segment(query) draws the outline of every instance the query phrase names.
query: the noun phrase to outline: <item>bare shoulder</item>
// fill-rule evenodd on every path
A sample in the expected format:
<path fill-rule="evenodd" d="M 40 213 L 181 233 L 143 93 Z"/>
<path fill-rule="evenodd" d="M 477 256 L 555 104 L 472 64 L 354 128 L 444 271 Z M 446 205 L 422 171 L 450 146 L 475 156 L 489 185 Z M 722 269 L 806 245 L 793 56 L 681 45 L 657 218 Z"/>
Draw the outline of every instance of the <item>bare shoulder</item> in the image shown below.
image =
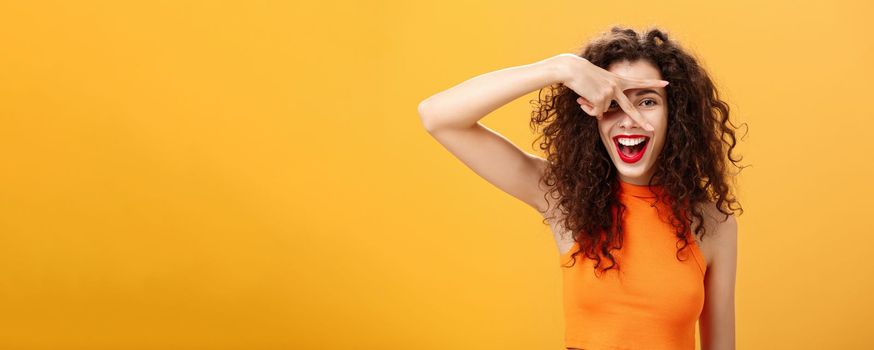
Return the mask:
<path fill-rule="evenodd" d="M 705 222 L 709 222 L 711 227 L 715 228 L 715 231 L 720 231 L 721 228 L 726 227 L 731 227 L 732 225 L 736 225 L 736 221 L 735 216 L 731 214 L 727 215 L 719 210 L 715 202 L 709 201 L 703 205 L 703 211 L 705 218 Z"/>
<path fill-rule="evenodd" d="M 707 202 L 702 205 L 702 211 L 706 233 L 703 238 L 695 237 L 707 258 L 708 266 L 727 257 L 736 254 L 737 244 L 737 221 L 735 215 L 727 215 L 718 209 L 715 202 Z M 693 221 L 697 224 L 697 219 Z"/>

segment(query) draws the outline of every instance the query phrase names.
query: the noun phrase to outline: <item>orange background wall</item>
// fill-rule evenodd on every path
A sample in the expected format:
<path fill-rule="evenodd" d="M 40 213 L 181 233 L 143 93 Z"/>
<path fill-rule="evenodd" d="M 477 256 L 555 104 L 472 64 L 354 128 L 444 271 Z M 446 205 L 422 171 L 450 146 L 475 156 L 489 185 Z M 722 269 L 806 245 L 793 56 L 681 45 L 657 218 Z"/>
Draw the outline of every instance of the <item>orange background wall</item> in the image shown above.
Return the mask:
<path fill-rule="evenodd" d="M 0 349 L 561 349 L 563 338 L 559 270 L 554 242 L 536 212 L 485 182 L 445 151 L 423 130 L 415 107 L 422 99 L 478 74 L 573 51 L 609 25 L 661 26 L 697 54 L 714 76 L 737 121 L 750 127 L 739 149 L 748 167 L 739 178 L 741 204 L 737 298 L 737 349 L 860 349 L 874 346 L 874 299 L 872 141 L 865 135 L 874 127 L 871 100 L 874 54 L 872 4 L 861 1 L 797 2 L 730 1 L 721 3 L 625 1 L 608 4 L 576 1 L 373 2 L 191 1 L 3 1 L 0 8 Z M 531 152 L 534 136 L 527 127 L 533 93 L 493 112 L 482 121 Z"/>

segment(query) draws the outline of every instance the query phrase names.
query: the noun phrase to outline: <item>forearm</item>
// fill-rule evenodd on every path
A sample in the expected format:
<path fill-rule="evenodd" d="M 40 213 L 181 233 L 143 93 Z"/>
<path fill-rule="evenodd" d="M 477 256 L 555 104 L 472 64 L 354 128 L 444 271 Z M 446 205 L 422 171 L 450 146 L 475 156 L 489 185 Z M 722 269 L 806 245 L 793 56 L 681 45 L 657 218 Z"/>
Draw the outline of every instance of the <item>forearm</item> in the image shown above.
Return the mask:
<path fill-rule="evenodd" d="M 426 99 L 419 104 L 418 111 L 426 129 L 431 130 L 442 128 L 461 128 L 470 127 L 486 115 L 500 107 L 526 94 L 552 84 L 560 82 L 560 56 L 554 56 L 534 63 L 506 68 L 476 76 L 446 90 L 440 92 Z"/>

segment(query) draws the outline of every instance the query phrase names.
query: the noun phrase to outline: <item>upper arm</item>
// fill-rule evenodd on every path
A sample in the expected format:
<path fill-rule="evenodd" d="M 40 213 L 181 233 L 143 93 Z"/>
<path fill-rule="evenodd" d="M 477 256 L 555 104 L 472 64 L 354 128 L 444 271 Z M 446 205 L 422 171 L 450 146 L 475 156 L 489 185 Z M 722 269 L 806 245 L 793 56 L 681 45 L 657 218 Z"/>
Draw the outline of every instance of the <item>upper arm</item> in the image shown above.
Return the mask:
<path fill-rule="evenodd" d="M 441 145 L 468 167 L 487 181 L 501 190 L 531 206 L 543 214 L 548 207 L 544 196 L 546 189 L 540 187 L 540 180 L 547 164 L 545 159 L 525 152 L 500 134 L 477 122 L 468 128 L 442 128 L 428 131 Z"/>
<path fill-rule="evenodd" d="M 726 221 L 717 223 L 717 228 L 712 237 L 714 249 L 713 261 L 705 276 L 705 303 L 700 320 L 701 342 L 702 350 L 712 350 L 735 349 L 735 286 L 737 262 L 737 223 L 734 215 L 730 215 Z"/>

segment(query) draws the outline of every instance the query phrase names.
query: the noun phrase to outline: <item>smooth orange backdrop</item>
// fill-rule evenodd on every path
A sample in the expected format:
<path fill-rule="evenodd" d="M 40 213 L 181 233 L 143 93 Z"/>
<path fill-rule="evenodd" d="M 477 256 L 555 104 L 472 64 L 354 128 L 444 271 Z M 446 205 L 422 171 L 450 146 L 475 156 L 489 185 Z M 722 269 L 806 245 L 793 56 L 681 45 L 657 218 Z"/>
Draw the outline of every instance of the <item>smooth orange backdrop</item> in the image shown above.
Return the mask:
<path fill-rule="evenodd" d="M 870 95 L 874 57 L 872 4 L 861 1 L 798 2 L 498 1 L 461 2 L 105 1 L 4 1 L 0 6 L 0 349 L 562 349 L 563 331 L 557 250 L 538 213 L 480 179 L 426 134 L 415 109 L 420 100 L 473 76 L 575 50 L 609 25 L 660 26 L 700 57 L 731 105 L 733 118 L 750 126 L 739 150 L 748 166 L 738 179 L 741 204 L 737 298 L 737 349 L 860 349 L 874 346 L 874 299 L 872 143 L 866 135 L 874 126 Z M 534 136 L 528 128 L 533 92 L 481 120 L 530 152 Z"/>

